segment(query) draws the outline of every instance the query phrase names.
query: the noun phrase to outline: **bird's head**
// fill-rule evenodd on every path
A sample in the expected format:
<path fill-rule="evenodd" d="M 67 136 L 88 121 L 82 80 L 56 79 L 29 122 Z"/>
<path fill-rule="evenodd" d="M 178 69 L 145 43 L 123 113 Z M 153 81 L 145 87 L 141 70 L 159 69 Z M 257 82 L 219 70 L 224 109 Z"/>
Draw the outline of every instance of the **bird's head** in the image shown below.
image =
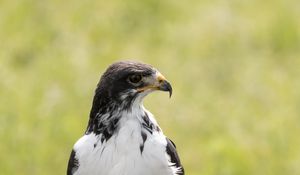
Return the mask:
<path fill-rule="evenodd" d="M 96 90 L 94 101 L 97 100 L 111 102 L 118 104 L 125 104 L 129 106 L 133 103 L 140 103 L 145 96 L 150 93 L 157 90 L 164 91 L 168 91 L 171 98 L 172 92 L 172 88 L 169 82 L 165 78 L 158 70 L 147 64 L 137 62 L 125 61 L 121 62 L 117 62 L 108 67 L 108 68 L 102 76 Z"/>

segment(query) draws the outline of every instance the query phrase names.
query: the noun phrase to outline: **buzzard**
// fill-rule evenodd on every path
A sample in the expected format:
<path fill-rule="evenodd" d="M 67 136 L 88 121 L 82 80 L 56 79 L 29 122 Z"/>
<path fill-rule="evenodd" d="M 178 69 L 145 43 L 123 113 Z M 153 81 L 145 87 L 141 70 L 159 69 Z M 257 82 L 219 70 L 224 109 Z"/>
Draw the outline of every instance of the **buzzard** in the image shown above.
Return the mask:
<path fill-rule="evenodd" d="M 142 102 L 145 96 L 156 90 L 168 91 L 171 98 L 172 93 L 172 88 L 170 84 L 160 72 L 150 65 L 137 62 L 125 61 L 121 62 L 117 62 L 111 65 L 102 76 L 96 88 L 89 119 L 88 125 L 84 135 L 76 142 L 71 153 L 67 170 L 67 175 L 184 175 L 184 170 L 177 153 L 174 143 L 164 135 L 156 120 L 150 112 L 145 109 Z"/>

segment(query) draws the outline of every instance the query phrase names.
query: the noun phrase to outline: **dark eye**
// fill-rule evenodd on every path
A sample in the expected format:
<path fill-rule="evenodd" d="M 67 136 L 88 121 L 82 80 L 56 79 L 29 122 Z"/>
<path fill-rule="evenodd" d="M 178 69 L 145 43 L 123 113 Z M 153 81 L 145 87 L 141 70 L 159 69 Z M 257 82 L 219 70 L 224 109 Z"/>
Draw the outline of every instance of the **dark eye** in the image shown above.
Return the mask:
<path fill-rule="evenodd" d="M 141 81 L 142 77 L 141 75 L 131 75 L 130 77 L 129 75 L 129 80 L 130 82 L 135 84 Z"/>

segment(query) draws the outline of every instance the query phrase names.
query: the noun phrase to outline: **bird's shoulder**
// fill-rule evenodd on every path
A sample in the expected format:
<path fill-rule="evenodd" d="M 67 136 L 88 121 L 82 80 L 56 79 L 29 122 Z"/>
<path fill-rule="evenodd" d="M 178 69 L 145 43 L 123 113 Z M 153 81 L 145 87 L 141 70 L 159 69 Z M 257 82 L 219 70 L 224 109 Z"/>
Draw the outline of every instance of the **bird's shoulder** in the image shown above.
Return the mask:
<path fill-rule="evenodd" d="M 76 151 L 75 153 L 74 148 L 71 152 L 71 153 L 68 164 L 67 171 L 67 175 L 73 175 L 76 170 L 78 169 L 79 163 L 77 158 L 76 157 Z"/>
<path fill-rule="evenodd" d="M 176 149 L 176 146 L 172 140 L 166 137 L 167 144 L 166 147 L 166 153 L 169 157 L 169 161 L 171 165 L 171 166 L 178 175 L 184 175 L 184 169 L 182 165 Z"/>

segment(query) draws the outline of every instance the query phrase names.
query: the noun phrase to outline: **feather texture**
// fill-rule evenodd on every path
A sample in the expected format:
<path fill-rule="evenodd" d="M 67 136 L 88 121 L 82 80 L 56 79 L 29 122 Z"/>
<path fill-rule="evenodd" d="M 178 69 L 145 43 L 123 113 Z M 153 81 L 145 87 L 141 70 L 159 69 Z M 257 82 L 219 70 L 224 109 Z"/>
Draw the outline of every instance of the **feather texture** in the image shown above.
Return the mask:
<path fill-rule="evenodd" d="M 67 171 L 67 175 L 183 175 L 184 171 L 179 159 L 175 146 L 163 133 L 152 114 L 143 107 L 142 102 L 144 97 L 154 91 L 151 89 L 140 91 L 136 90 L 142 87 L 152 87 L 162 81 L 161 76 L 157 79 L 156 75 L 161 75 L 157 70 L 150 66 L 141 63 L 127 62 L 118 62 L 109 67 L 102 77 L 96 89 L 87 129 L 85 133 L 75 144 L 71 153 Z M 133 74 L 145 76 L 144 81 L 137 84 L 128 81 L 128 77 Z M 163 90 L 167 90 L 172 91 L 170 84 L 165 81 Z"/>

